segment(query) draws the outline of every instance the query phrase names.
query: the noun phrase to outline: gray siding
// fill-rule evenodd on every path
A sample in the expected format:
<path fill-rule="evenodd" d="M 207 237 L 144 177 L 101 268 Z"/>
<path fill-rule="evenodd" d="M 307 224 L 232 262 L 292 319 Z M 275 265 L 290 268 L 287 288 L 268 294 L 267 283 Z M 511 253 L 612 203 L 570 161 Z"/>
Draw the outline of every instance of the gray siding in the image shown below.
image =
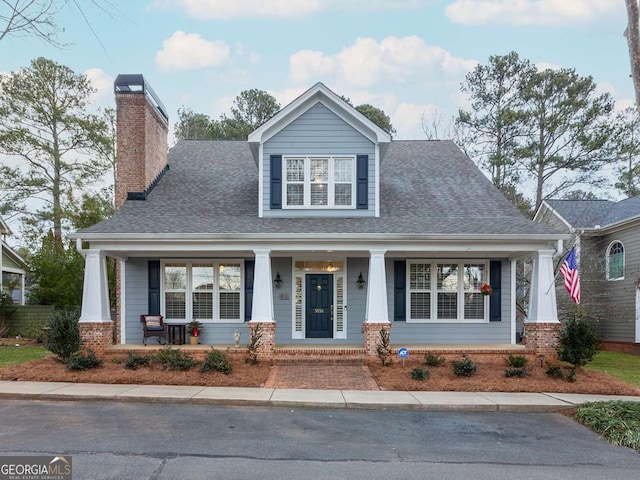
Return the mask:
<path fill-rule="evenodd" d="M 510 263 L 507 259 L 502 261 L 501 280 L 501 321 L 484 323 L 409 323 L 401 321 L 393 321 L 394 315 L 394 298 L 393 259 L 388 259 L 386 265 L 389 317 L 392 322 L 391 341 L 394 345 L 412 344 L 511 344 L 511 312 L 510 303 L 511 299 L 510 284 Z"/>
<path fill-rule="evenodd" d="M 273 278 L 279 271 L 282 281 L 281 288 L 274 288 L 273 293 L 274 315 L 276 323 L 276 344 L 292 344 L 292 320 L 293 312 L 292 308 L 293 304 L 294 294 L 292 274 L 292 258 L 272 258 L 272 272 Z"/>
<path fill-rule="evenodd" d="M 607 281 L 604 269 L 602 278 L 607 296 L 607 314 L 601 321 L 601 334 L 603 340 L 635 342 L 636 304 L 636 281 L 640 276 L 640 227 L 627 229 L 605 236 L 600 243 L 601 248 L 599 253 L 604 260 L 609 245 L 615 240 L 623 243 L 625 255 L 625 262 L 624 279 L 612 281 Z M 607 263 L 602 261 L 603 265 Z"/>
<path fill-rule="evenodd" d="M 373 143 L 319 102 L 266 142 L 263 147 L 263 176 L 262 180 L 264 187 L 263 196 L 264 216 L 373 216 L 375 212 L 375 147 Z M 364 154 L 369 155 L 368 210 L 336 210 L 332 209 L 302 210 L 270 210 L 270 155 L 357 155 Z"/>
<path fill-rule="evenodd" d="M 555 213 L 544 205 L 543 205 L 540 210 L 536 218 L 536 221 L 550 225 L 565 233 L 569 233 L 570 229 Z"/>

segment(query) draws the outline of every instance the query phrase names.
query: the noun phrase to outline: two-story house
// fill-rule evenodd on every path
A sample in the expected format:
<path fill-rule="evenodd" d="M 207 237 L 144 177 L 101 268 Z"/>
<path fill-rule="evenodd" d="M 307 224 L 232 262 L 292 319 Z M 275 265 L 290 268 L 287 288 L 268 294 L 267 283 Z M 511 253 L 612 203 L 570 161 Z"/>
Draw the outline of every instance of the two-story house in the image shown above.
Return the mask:
<path fill-rule="evenodd" d="M 119 259 L 118 313 L 115 326 L 118 343 L 141 344 L 140 313 L 162 314 L 168 321 L 187 322 L 195 318 L 204 324 L 202 344 L 230 344 L 236 330 L 262 324 L 264 349 L 272 352 L 275 346 L 320 344 L 329 346 L 358 345 L 373 353 L 381 328 L 391 329 L 391 343 L 417 345 L 514 344 L 516 338 L 515 261 L 522 256 L 535 257 L 527 336 L 532 341 L 559 326 L 553 284 L 553 257 L 563 235 L 554 228 L 525 219 L 451 141 L 397 141 L 321 83 L 313 86 L 249 135 L 247 141 L 181 140 L 166 154 L 168 121 L 165 108 L 141 75 L 120 75 L 115 82 L 118 158 L 116 188 L 118 212 L 111 218 L 75 234 L 86 261 L 82 324 L 84 338 L 111 338 L 104 256 Z M 481 291 L 484 284 L 491 286 L 490 296 Z"/>
<path fill-rule="evenodd" d="M 547 200 L 542 203 L 533 220 L 557 227 L 572 236 L 572 245 L 577 246 L 579 269 L 582 288 L 581 303 L 586 309 L 588 317 L 597 323 L 603 348 L 640 354 L 640 195 L 616 202 L 608 200 Z"/>

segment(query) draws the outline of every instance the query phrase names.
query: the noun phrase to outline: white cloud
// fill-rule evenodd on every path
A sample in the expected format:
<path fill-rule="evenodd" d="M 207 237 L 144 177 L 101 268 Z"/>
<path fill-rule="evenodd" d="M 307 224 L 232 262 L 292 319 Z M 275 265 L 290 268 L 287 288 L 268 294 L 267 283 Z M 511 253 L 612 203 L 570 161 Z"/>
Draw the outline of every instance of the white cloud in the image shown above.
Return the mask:
<path fill-rule="evenodd" d="M 455 57 L 448 51 L 440 47 L 427 45 L 422 39 L 416 36 L 400 37 L 387 37 L 378 42 L 372 38 L 358 38 L 354 44 L 346 47 L 339 53 L 328 55 L 318 51 L 304 50 L 290 56 L 290 78 L 297 84 L 308 84 L 319 80 L 327 82 L 334 79 L 346 85 L 361 88 L 369 88 L 377 85 L 392 84 L 396 85 L 426 82 L 435 78 L 460 78 L 477 65 L 475 61 Z"/>
<path fill-rule="evenodd" d="M 189 34 L 182 31 L 176 31 L 173 35 L 164 41 L 162 50 L 158 51 L 155 58 L 157 64 L 160 69 L 164 71 L 174 71 L 191 70 L 219 66 L 229 59 L 230 53 L 230 49 L 228 45 L 221 41 L 210 41 L 203 38 L 198 34 Z"/>
<path fill-rule="evenodd" d="M 571 24 L 578 24 L 601 21 L 602 17 L 613 13 L 617 13 L 624 8 L 624 4 L 619 0 L 513 0 L 509 1 L 501 0 L 455 0 L 452 4 L 448 5 L 445 10 L 446 16 L 456 23 L 475 25 L 498 24 L 517 25 L 536 25 L 555 26 Z"/>
<path fill-rule="evenodd" d="M 542 62 L 537 62 L 535 65 L 539 71 L 550 70 L 552 70 L 557 71 L 562 69 L 563 68 L 558 65 L 550 62 L 540 61 Z"/>
<path fill-rule="evenodd" d="M 414 9 L 434 3 L 435 0 L 307 0 L 303 1 L 281 0 L 155 0 L 154 5 L 161 8 L 174 8 L 183 9 L 189 16 L 200 19 L 217 19 L 248 18 L 255 17 L 292 18 L 311 15 L 328 11 L 339 12 L 385 11 Z"/>
<path fill-rule="evenodd" d="M 96 91 L 92 96 L 92 102 L 101 103 L 109 98 L 110 101 L 113 90 L 113 78 L 101 69 L 97 68 L 93 68 L 84 72 L 87 77 Z"/>

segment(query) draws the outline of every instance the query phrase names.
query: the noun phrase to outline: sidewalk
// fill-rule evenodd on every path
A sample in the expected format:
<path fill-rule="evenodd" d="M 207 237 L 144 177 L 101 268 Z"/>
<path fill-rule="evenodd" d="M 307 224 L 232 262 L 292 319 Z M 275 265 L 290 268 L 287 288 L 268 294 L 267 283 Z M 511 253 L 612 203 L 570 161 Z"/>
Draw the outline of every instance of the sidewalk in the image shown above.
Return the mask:
<path fill-rule="evenodd" d="M 0 381 L 0 399 L 109 401 L 175 403 L 222 405 L 334 408 L 409 409 L 431 411 L 463 411 L 552 412 L 570 408 L 585 402 L 614 400 L 640 401 L 640 397 L 550 393 L 457 392 L 345 390 L 287 389 L 183 386 L 138 385 Z"/>

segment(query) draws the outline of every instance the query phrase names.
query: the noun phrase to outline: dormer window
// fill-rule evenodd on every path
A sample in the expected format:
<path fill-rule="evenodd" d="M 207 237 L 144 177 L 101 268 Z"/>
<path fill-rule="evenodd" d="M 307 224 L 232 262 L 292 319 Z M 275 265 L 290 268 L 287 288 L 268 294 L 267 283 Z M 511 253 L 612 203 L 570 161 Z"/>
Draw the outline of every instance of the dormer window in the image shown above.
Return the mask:
<path fill-rule="evenodd" d="M 355 156 L 284 156 L 283 160 L 285 172 L 283 190 L 284 188 L 284 208 L 332 208 L 351 209 L 355 208 L 354 184 L 355 174 Z"/>

